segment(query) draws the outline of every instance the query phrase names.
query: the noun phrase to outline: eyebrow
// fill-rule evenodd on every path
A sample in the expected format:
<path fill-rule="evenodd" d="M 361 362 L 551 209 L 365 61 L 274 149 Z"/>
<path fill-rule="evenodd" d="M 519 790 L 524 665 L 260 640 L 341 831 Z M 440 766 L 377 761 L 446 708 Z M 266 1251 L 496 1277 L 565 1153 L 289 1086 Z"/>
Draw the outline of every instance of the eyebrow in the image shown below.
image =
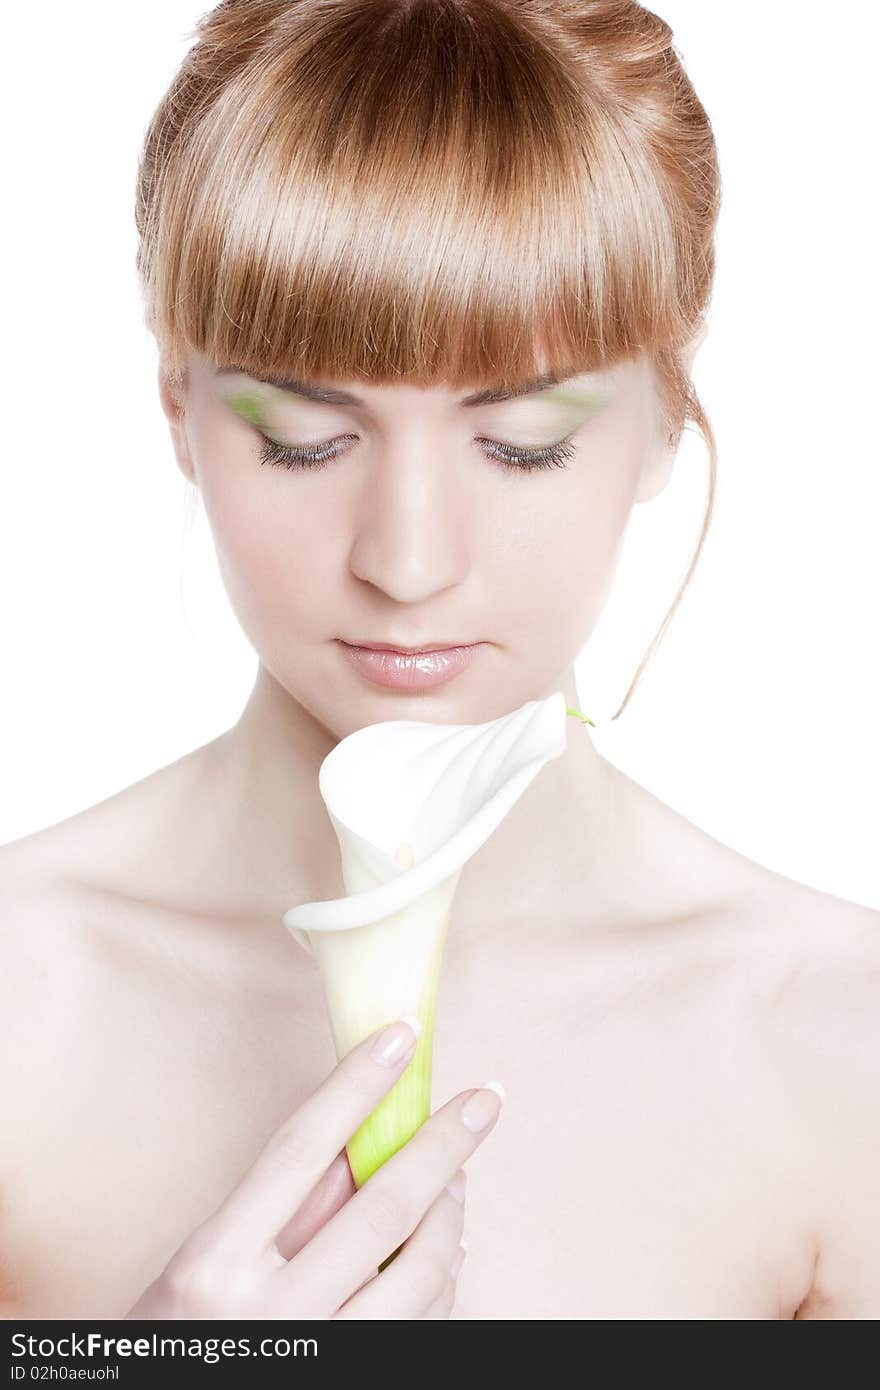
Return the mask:
<path fill-rule="evenodd" d="M 245 372 L 254 380 L 323 404 L 339 406 L 361 406 L 366 403 L 360 398 L 348 392 L 333 388 L 319 386 L 308 382 L 268 375 L 263 376 Z M 465 407 L 474 407 L 518 398 L 559 385 L 570 378 L 561 378 L 551 374 L 543 374 L 511 389 L 487 388 L 462 399 L 459 404 Z M 239 369 L 227 367 L 217 367 L 215 374 Z"/>

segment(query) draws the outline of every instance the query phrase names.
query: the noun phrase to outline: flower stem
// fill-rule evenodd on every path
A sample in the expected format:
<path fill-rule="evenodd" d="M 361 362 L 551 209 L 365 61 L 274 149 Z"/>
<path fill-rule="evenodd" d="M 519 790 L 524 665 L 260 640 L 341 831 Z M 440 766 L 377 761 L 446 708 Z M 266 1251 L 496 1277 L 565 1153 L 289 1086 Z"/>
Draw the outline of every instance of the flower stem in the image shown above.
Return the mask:
<path fill-rule="evenodd" d="M 595 722 L 581 711 L 571 707 L 566 706 L 566 714 L 579 718 L 584 722 L 596 727 Z"/>

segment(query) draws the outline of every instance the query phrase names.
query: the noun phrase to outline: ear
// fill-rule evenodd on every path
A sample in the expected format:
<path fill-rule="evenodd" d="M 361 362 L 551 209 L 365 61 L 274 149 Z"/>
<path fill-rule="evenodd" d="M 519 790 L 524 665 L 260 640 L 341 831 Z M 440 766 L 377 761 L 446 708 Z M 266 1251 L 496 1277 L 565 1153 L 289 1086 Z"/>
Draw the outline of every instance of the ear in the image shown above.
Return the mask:
<path fill-rule="evenodd" d="M 185 403 L 179 388 L 171 384 L 164 363 L 160 363 L 158 373 L 159 396 L 162 408 L 170 427 L 173 445 L 178 466 L 185 477 L 192 483 L 196 483 L 196 479 L 185 426 Z"/>
<path fill-rule="evenodd" d="M 666 436 L 655 443 L 643 467 L 634 502 L 644 502 L 651 500 L 664 490 L 670 479 L 680 440 L 680 433 Z M 702 320 L 680 355 L 680 360 L 686 375 L 690 377 L 696 353 L 705 339 L 708 330 L 706 320 Z"/>

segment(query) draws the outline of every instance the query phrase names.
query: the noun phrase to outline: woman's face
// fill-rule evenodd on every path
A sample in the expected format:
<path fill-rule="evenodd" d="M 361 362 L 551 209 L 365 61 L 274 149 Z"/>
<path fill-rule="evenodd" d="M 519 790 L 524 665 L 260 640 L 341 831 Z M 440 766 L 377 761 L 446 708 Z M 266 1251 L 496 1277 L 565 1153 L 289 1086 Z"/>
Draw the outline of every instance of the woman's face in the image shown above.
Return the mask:
<path fill-rule="evenodd" d="M 468 402 L 474 391 L 341 381 L 313 383 L 332 395 L 319 401 L 191 355 L 182 412 L 160 372 L 161 401 L 171 424 L 179 466 L 201 491 L 225 585 L 238 620 L 263 664 L 292 697 L 338 737 L 369 723 L 393 717 L 480 723 L 553 691 L 590 636 L 604 605 L 632 505 L 661 491 L 671 466 L 653 373 L 642 356 L 514 398 Z M 465 670 L 427 690 L 400 690 L 377 685 L 349 662 L 340 642 L 427 647 L 481 643 Z M 287 466 L 298 447 L 316 457 L 318 466 Z M 528 468 L 530 456 L 551 465 Z M 567 440 L 561 456 L 547 449 Z"/>

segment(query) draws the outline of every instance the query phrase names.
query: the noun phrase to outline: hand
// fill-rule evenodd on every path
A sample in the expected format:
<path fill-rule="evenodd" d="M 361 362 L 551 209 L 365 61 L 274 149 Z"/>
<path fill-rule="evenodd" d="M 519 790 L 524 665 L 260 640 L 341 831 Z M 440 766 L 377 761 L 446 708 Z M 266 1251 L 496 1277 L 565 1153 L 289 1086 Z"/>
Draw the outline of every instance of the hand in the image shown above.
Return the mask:
<path fill-rule="evenodd" d="M 370 1036 L 349 1052 L 311 1096 L 272 1135 L 249 1170 L 216 1211 L 187 1238 L 125 1317 L 129 1319 L 428 1319 L 449 1317 L 464 1251 L 459 1244 L 463 1225 L 465 1175 L 461 1166 L 493 1128 L 502 1103 L 496 1091 L 483 1088 L 461 1092 L 429 1118 L 414 1135 L 355 1192 L 344 1145 L 398 1079 L 415 1050 L 416 1036 L 409 1024 L 401 1020 Z M 376 1055 L 396 1037 L 399 1043 L 397 1058 Z M 380 1272 L 379 1266 L 402 1245 L 395 1259 Z M 447 1185 L 451 1183 L 462 1192 L 459 1200 Z"/>

